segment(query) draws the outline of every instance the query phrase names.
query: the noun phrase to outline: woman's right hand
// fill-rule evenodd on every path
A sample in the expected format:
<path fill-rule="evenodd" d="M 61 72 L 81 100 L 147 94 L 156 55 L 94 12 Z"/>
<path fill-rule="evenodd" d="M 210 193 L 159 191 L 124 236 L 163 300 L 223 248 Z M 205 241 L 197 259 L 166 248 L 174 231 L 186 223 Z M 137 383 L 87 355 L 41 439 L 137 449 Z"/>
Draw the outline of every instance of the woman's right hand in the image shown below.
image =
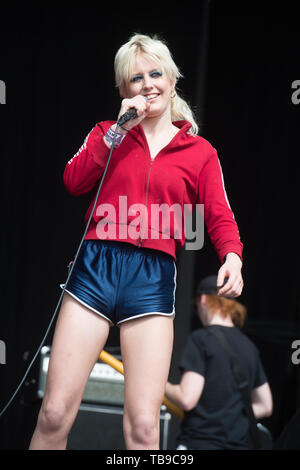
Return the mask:
<path fill-rule="evenodd" d="M 122 100 L 120 111 L 118 117 L 118 119 L 131 108 L 135 108 L 137 112 L 137 117 L 126 122 L 123 127 L 124 128 L 129 131 L 130 130 L 137 125 L 146 117 L 150 110 L 150 103 L 148 103 L 145 97 L 141 95 L 136 95 L 135 97 L 127 99 L 127 98 Z"/>
<path fill-rule="evenodd" d="M 145 97 L 141 95 L 136 95 L 135 97 L 128 99 L 123 99 L 121 105 L 120 111 L 117 120 L 126 112 L 131 108 L 135 108 L 137 112 L 137 117 L 126 122 L 123 126 L 118 128 L 118 133 L 125 135 L 135 126 L 139 124 L 147 115 L 150 109 L 150 103 L 148 103 Z M 104 135 L 103 139 L 105 143 L 108 148 L 111 148 L 111 144 Z M 112 130 L 116 132 L 117 124 L 113 124 L 111 127 Z"/>

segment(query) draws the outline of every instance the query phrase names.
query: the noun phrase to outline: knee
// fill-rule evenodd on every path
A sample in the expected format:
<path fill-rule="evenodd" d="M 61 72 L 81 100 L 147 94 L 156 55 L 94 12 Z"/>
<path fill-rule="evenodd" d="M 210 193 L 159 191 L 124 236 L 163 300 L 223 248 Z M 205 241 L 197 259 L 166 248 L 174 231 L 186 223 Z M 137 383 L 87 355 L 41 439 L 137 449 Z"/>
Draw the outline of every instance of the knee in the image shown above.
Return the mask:
<path fill-rule="evenodd" d="M 156 420 L 154 416 L 150 415 L 142 414 L 130 420 L 124 416 L 124 431 L 125 435 L 135 442 L 147 448 L 156 448 L 159 441 L 159 420 Z"/>
<path fill-rule="evenodd" d="M 39 425 L 41 430 L 45 432 L 56 432 L 63 429 L 66 423 L 67 409 L 66 405 L 61 401 L 47 400 L 42 406 L 39 416 L 39 421 L 38 419 Z"/>

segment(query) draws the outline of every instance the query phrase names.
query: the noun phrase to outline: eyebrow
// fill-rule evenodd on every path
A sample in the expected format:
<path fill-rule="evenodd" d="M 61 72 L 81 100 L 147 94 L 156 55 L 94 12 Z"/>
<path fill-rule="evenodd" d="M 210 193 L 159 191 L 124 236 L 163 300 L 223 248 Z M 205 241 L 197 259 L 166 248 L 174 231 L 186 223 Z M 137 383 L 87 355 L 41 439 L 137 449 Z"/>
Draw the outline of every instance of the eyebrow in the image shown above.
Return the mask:
<path fill-rule="evenodd" d="M 160 68 L 156 68 L 154 69 L 153 69 L 146 73 L 148 73 L 157 72 L 162 73 L 162 70 L 158 69 Z M 133 77 L 140 75 L 144 75 L 143 74 L 142 72 L 135 72 L 137 73 L 133 73 L 132 76 Z"/>

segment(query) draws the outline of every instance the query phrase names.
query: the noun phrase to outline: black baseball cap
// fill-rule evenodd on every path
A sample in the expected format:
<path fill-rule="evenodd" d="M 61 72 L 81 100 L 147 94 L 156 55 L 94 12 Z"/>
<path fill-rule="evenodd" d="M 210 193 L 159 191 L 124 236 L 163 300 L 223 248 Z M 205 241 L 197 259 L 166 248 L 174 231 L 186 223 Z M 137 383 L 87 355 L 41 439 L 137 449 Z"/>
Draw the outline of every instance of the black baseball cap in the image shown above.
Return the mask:
<path fill-rule="evenodd" d="M 217 275 L 212 275 L 208 276 L 203 279 L 198 283 L 196 291 L 196 295 L 208 294 L 212 294 L 217 295 L 218 291 L 218 290 L 221 286 L 217 287 Z M 224 284 L 223 285 L 227 282 L 228 278 L 225 278 Z"/>

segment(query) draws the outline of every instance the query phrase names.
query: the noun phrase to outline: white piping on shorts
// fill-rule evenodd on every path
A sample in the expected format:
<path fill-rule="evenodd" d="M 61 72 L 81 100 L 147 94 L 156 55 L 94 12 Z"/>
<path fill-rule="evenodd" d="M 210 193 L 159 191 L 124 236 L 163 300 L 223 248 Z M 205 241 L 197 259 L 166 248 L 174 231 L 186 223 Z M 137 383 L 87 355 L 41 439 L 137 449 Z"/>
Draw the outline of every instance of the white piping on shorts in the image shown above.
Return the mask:
<path fill-rule="evenodd" d="M 66 292 L 70 295 L 76 300 L 84 306 L 86 307 L 95 313 L 109 321 L 109 322 L 113 327 L 114 325 L 114 323 L 107 317 L 103 314 L 99 312 L 95 309 L 77 297 L 72 293 L 69 291 L 65 289 L 65 293 Z M 63 288 L 63 285 L 61 285 L 59 286 Z"/>
<path fill-rule="evenodd" d="M 173 300 L 173 310 L 171 313 L 153 312 L 149 312 L 142 314 L 133 316 L 126 319 L 120 321 L 116 324 L 117 326 L 121 323 L 128 321 L 132 319 L 138 318 L 143 316 L 152 315 L 156 315 L 169 316 L 173 318 L 174 321 L 175 317 L 175 293 L 177 285 L 176 281 L 177 271 L 175 261 L 173 261 L 175 270 L 174 275 L 174 281 Z"/>
<path fill-rule="evenodd" d="M 174 320 L 175 316 L 175 311 L 174 311 L 170 313 L 154 312 L 148 312 L 146 313 L 133 316 L 130 317 L 120 321 L 116 324 L 117 326 L 121 323 L 134 319 L 145 316 L 154 315 L 159 315 L 172 317 Z"/>
<path fill-rule="evenodd" d="M 177 286 L 176 280 L 177 276 L 177 270 L 175 261 L 173 259 L 174 269 L 175 269 L 174 276 L 174 283 L 173 300 L 173 305 L 174 319 L 175 317 L 175 294 Z"/>

